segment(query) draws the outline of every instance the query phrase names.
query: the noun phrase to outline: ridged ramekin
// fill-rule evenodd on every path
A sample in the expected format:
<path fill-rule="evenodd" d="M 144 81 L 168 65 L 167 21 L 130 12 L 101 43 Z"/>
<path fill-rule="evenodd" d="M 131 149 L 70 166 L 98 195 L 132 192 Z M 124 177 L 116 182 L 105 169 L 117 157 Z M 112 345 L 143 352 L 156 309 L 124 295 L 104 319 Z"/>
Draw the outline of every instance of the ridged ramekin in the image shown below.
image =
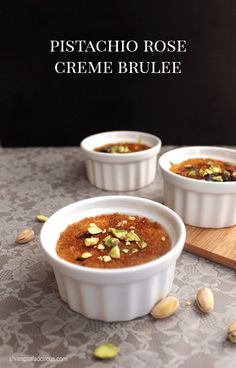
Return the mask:
<path fill-rule="evenodd" d="M 107 321 L 127 321 L 149 313 L 155 303 L 167 295 L 171 289 L 173 281 L 176 260 L 179 256 L 184 245 L 186 232 L 184 224 L 177 214 L 165 206 L 150 200 L 128 196 L 103 196 L 80 201 L 67 206 L 53 214 L 43 226 L 40 235 L 41 246 L 54 271 L 61 298 L 75 311 L 80 313 L 89 318 Z M 78 221 L 82 218 L 115 212 L 146 217 L 160 223 L 169 234 L 171 241 L 171 250 L 158 259 L 137 266 L 115 269 L 104 269 L 84 267 L 65 261 L 56 254 L 56 244 L 61 232 L 70 224 Z"/>
<path fill-rule="evenodd" d="M 178 213 L 185 223 L 193 226 L 207 228 L 220 228 L 232 226 L 236 224 L 236 182 L 214 182 L 202 181 L 181 176 L 170 171 L 171 163 L 178 163 L 191 158 L 210 158 L 230 163 L 236 165 L 236 150 L 226 148 L 202 146 L 194 146 L 192 147 L 185 147 L 172 150 L 164 154 L 160 158 L 159 163 L 164 179 L 164 203 Z"/>
<path fill-rule="evenodd" d="M 161 140 L 157 137 L 147 133 L 135 131 L 110 131 L 89 136 L 81 142 L 81 147 L 85 157 L 88 179 L 92 184 L 101 189 L 113 191 L 120 191 L 135 190 L 148 185 L 155 179 L 157 164 L 157 156 L 160 151 L 161 145 Z M 143 151 L 123 154 L 115 153 L 105 153 L 94 151 L 95 148 L 111 143 L 126 142 L 136 142 L 139 140 L 144 144 L 151 146 L 151 148 Z"/>

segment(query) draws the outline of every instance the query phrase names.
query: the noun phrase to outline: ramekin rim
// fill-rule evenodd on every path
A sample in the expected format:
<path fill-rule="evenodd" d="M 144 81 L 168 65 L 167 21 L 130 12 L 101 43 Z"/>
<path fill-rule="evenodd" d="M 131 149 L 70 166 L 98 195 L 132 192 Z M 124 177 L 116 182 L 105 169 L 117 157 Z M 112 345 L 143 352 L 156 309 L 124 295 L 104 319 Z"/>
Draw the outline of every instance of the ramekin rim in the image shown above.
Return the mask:
<path fill-rule="evenodd" d="M 108 196 L 103 196 L 93 197 L 88 199 L 84 199 L 70 204 L 60 209 L 53 214 L 42 227 L 40 234 L 40 244 L 43 250 L 47 255 L 51 259 L 59 265 L 65 268 L 76 272 L 81 271 L 85 274 L 92 275 L 111 275 L 109 276 L 118 275 L 131 274 L 135 273 L 144 272 L 148 269 L 151 269 L 166 262 L 170 259 L 176 259 L 178 255 L 182 250 L 185 242 L 186 236 L 186 229 L 184 224 L 182 220 L 178 214 L 168 207 L 158 202 L 148 199 L 141 197 L 129 196 L 123 195 L 119 196 L 112 195 Z M 76 206 L 80 202 L 93 202 L 94 199 L 101 200 L 105 198 L 110 199 L 117 198 L 117 197 L 125 199 L 132 199 L 140 201 L 144 200 L 147 204 L 151 202 L 160 207 L 165 211 L 171 214 L 174 218 L 179 230 L 179 236 L 177 240 L 169 251 L 162 256 L 158 258 L 148 262 L 139 265 L 119 268 L 107 269 L 103 269 L 92 267 L 83 267 L 72 263 L 61 258 L 57 255 L 51 254 L 46 248 L 43 244 L 42 235 L 48 225 L 50 218 L 69 207 L 70 206 Z"/>
<path fill-rule="evenodd" d="M 150 153 L 161 147 L 162 143 L 161 139 L 157 136 L 153 134 L 145 132 L 132 130 L 117 130 L 115 131 L 106 131 L 98 133 L 93 134 L 86 137 L 80 142 L 80 146 L 83 151 L 87 152 L 95 157 L 102 157 L 107 158 L 116 157 L 116 158 L 120 157 L 124 157 L 124 155 L 122 155 L 118 153 L 108 153 L 100 152 L 89 149 L 85 147 L 85 142 L 90 139 L 96 136 L 101 136 L 105 134 L 125 133 L 130 134 L 140 134 L 151 137 L 155 139 L 156 139 L 156 144 L 147 149 L 143 151 L 133 152 L 124 154 L 126 158 L 127 156 L 129 159 L 142 156 L 145 153 Z"/>
<path fill-rule="evenodd" d="M 185 146 L 187 147 L 183 147 L 175 148 L 164 153 L 160 156 L 159 161 L 159 165 L 162 170 L 171 177 L 174 178 L 180 182 L 185 183 L 189 183 L 191 179 L 197 187 L 197 185 L 200 187 L 204 185 L 206 186 L 213 187 L 218 187 L 219 189 L 219 184 L 227 184 L 227 186 L 231 187 L 236 185 L 236 181 L 234 182 L 215 182 L 199 180 L 196 180 L 179 175 L 167 169 L 163 166 L 163 162 L 162 162 L 167 154 L 173 153 L 177 151 L 181 151 L 193 149 L 202 149 L 200 148 L 209 149 L 219 149 L 219 151 L 229 151 L 236 154 L 236 150 L 225 147 L 209 146 Z"/>

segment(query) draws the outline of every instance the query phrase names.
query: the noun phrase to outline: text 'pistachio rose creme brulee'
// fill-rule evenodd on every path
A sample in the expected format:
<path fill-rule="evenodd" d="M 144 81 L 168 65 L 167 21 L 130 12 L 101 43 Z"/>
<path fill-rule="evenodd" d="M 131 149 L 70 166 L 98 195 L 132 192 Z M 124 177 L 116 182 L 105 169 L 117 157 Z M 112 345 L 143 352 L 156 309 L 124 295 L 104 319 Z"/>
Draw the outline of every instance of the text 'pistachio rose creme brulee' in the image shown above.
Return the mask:
<path fill-rule="evenodd" d="M 148 149 L 151 148 L 150 146 L 143 144 L 140 142 L 135 143 L 127 142 L 117 142 L 119 143 L 107 144 L 100 147 L 95 148 L 94 150 L 98 152 L 107 153 L 118 153 L 122 154 L 127 153 L 131 153 L 143 151 Z"/>
<path fill-rule="evenodd" d="M 151 261 L 160 257 L 170 250 L 171 245 L 169 236 L 159 223 L 150 220 L 142 217 L 125 215 L 125 214 L 114 213 L 101 215 L 94 217 L 89 217 L 68 226 L 60 235 L 56 248 L 57 254 L 63 259 L 78 265 L 83 266 L 99 268 L 118 268 L 134 266 Z"/>
<path fill-rule="evenodd" d="M 232 164 L 217 160 L 209 158 L 192 158 L 194 159 L 189 159 L 182 162 L 178 164 L 171 163 L 170 171 L 171 171 L 179 175 L 193 179 L 209 181 L 216 182 L 227 182 L 236 181 L 236 165 L 232 165 Z"/>

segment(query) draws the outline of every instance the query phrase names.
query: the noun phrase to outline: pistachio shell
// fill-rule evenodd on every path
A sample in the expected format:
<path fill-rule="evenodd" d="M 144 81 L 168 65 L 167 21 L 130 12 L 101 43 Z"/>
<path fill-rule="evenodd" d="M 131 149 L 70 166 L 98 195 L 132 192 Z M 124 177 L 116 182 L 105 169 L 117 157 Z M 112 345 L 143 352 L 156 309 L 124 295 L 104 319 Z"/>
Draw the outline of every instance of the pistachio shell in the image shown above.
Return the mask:
<path fill-rule="evenodd" d="M 104 342 L 105 343 L 103 343 L 95 349 L 94 353 L 95 357 L 102 359 L 110 359 L 116 357 L 120 351 L 120 349 L 114 345 L 113 344 Z"/>
<path fill-rule="evenodd" d="M 22 244 L 26 243 L 30 241 L 34 238 L 34 230 L 33 232 L 32 228 L 28 228 L 24 229 L 17 234 L 16 238 L 16 242 Z"/>
<path fill-rule="evenodd" d="M 213 311 L 214 307 L 214 296 L 210 288 L 200 288 L 202 289 L 198 290 L 196 298 L 196 302 L 199 309 L 204 313 L 209 313 Z"/>
<path fill-rule="evenodd" d="M 236 343 L 236 319 L 235 322 L 234 320 L 228 328 L 227 333 L 228 338 L 232 343 Z"/>
<path fill-rule="evenodd" d="M 179 302 L 177 298 L 172 296 L 170 296 L 163 299 L 157 304 L 154 307 L 151 312 L 151 314 L 155 319 L 159 319 L 168 317 L 175 313 L 178 310 L 179 306 Z"/>

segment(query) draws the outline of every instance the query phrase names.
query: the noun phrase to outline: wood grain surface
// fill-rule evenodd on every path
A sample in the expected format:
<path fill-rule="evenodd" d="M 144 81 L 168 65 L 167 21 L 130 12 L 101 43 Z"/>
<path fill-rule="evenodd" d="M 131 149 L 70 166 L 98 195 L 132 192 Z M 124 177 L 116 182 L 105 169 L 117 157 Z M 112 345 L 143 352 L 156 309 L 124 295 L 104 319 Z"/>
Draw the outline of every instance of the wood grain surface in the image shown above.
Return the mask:
<path fill-rule="evenodd" d="M 236 269 L 236 226 L 228 228 L 216 229 L 204 229 L 186 225 L 187 233 L 187 237 L 185 246 L 185 250 L 189 251 L 189 252 L 203 257 L 231 268 Z"/>

